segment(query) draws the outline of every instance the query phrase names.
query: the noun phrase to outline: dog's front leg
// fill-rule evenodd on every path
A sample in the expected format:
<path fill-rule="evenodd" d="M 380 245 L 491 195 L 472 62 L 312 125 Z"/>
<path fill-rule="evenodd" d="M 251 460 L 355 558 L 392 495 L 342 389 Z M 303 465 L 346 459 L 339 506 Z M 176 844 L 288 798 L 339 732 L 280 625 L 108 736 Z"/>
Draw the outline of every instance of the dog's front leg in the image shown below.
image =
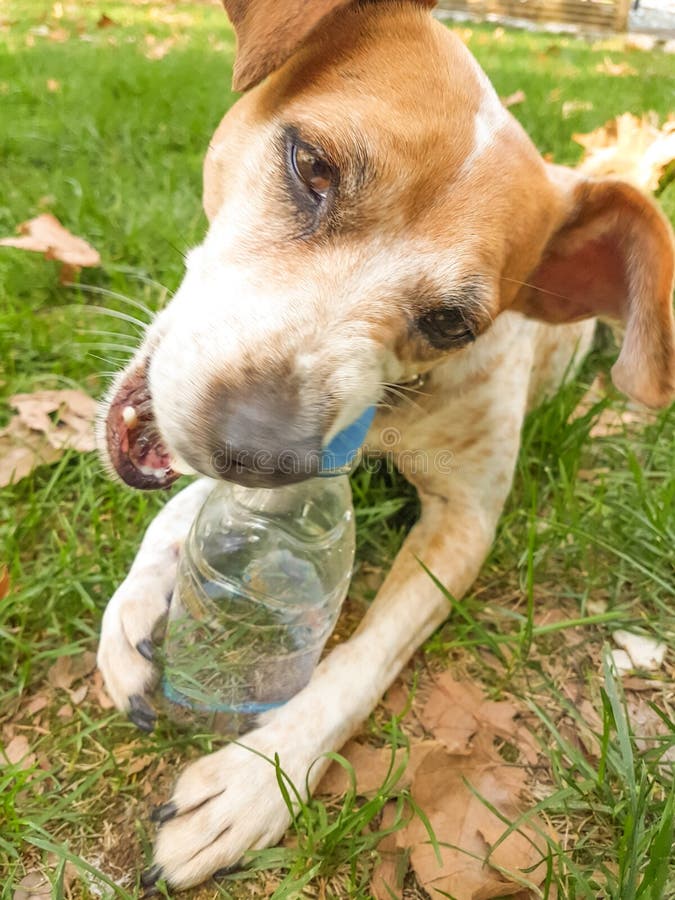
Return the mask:
<path fill-rule="evenodd" d="M 155 818 L 160 824 L 155 851 L 156 864 L 143 877 L 147 885 L 164 876 L 173 886 L 183 887 L 197 884 L 218 869 L 236 864 L 247 850 L 267 846 L 280 840 L 291 819 L 278 787 L 273 763 L 266 761 L 278 753 L 280 765 L 301 793 L 316 786 L 329 761 L 320 755 L 339 748 L 368 715 L 419 644 L 447 617 L 449 603 L 420 565 L 420 558 L 456 597 L 464 593 L 472 583 L 490 547 L 501 503 L 489 507 L 460 491 L 448 491 L 446 496 L 423 496 L 423 516 L 408 537 L 384 585 L 354 637 L 331 652 L 320 664 L 308 686 L 281 708 L 260 718 L 260 725 L 241 739 L 241 744 L 232 744 L 190 765 L 177 782 L 171 801 L 156 811 Z M 510 483 L 510 472 L 500 492 L 504 496 Z"/>
<path fill-rule="evenodd" d="M 104 678 L 106 689 L 119 710 L 129 711 L 130 718 L 143 730 L 152 730 L 155 714 L 143 694 L 154 682 L 152 631 L 167 613 L 175 582 L 178 556 L 181 546 L 198 511 L 215 483 L 205 478 L 194 482 L 170 500 L 148 527 L 138 553 L 126 578 L 113 595 L 104 613 L 97 661 Z"/>

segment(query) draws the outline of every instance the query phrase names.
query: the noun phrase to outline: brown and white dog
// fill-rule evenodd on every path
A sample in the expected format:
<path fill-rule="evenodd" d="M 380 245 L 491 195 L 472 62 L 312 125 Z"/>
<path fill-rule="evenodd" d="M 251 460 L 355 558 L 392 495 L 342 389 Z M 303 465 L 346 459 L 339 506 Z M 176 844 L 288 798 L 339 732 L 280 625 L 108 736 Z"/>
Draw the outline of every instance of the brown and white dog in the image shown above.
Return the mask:
<path fill-rule="evenodd" d="M 393 454 L 419 491 L 423 511 L 356 634 L 322 660 L 309 685 L 286 705 L 263 716 L 242 743 L 279 762 L 298 787 L 320 754 L 342 747 L 419 645 L 447 616 L 447 602 L 420 565 L 421 559 L 457 598 L 470 588 L 492 543 L 498 517 L 511 485 L 524 416 L 587 352 L 598 313 L 624 320 L 625 340 L 612 377 L 622 392 L 654 408 L 673 398 L 675 367 L 672 305 L 673 241 L 668 222 L 648 198 L 622 182 L 587 180 L 574 171 L 546 164 L 462 43 L 431 16 L 428 2 L 225 0 L 239 37 L 235 86 L 248 90 L 226 115 L 212 140 L 205 162 L 204 205 L 210 224 L 204 243 L 189 254 L 185 277 L 171 304 L 154 320 L 136 356 L 111 389 L 101 425 L 110 463 L 127 483 L 142 488 L 167 486 L 181 471 L 205 475 L 172 499 L 149 528 L 131 570 L 105 611 L 98 659 L 110 696 L 142 727 L 151 729 L 155 716 L 145 696 L 153 684 L 152 629 L 166 613 L 180 546 L 197 510 L 218 477 L 274 486 L 292 477 L 277 461 L 288 451 L 308 458 L 369 406 L 385 399 L 387 386 L 425 381 L 414 404 L 382 405 L 368 438 L 368 446 Z M 190 765 L 178 780 L 171 801 L 159 809 L 155 862 L 144 882 L 164 877 L 174 886 L 189 886 L 240 860 L 245 851 L 278 842 L 290 822 L 271 764 L 242 746 L 230 745 Z M 452 466 L 419 466 L 420 450 L 433 461 L 441 451 L 452 453 Z M 324 760 L 312 767 L 308 786 L 313 789 L 328 763 Z M 256 466 L 259 450 L 268 465 Z"/>

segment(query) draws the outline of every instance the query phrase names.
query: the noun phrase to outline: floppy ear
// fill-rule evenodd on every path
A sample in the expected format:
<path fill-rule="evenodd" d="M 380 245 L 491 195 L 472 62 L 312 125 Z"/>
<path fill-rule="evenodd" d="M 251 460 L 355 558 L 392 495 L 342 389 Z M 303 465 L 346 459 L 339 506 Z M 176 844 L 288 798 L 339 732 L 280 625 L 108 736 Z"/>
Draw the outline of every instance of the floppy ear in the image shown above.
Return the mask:
<path fill-rule="evenodd" d="M 254 86 L 269 74 L 279 68 L 299 47 L 329 14 L 342 7 L 351 4 L 355 0 L 223 0 L 226 11 L 235 29 L 237 37 L 237 55 L 234 69 L 233 86 L 236 91 L 244 91 Z M 436 5 L 436 0 L 413 0 L 419 5 L 431 8 Z"/>
<path fill-rule="evenodd" d="M 569 204 L 566 219 L 550 240 L 536 269 L 525 279 L 528 285 L 520 290 L 513 307 L 529 316 L 553 323 L 562 323 L 598 315 L 623 320 L 626 329 L 620 356 L 612 370 L 612 377 L 617 387 L 632 398 L 651 407 L 666 406 L 675 394 L 675 336 L 672 302 L 674 259 L 673 233 L 668 222 L 655 203 L 635 188 L 621 181 L 574 181 L 569 191 Z"/>

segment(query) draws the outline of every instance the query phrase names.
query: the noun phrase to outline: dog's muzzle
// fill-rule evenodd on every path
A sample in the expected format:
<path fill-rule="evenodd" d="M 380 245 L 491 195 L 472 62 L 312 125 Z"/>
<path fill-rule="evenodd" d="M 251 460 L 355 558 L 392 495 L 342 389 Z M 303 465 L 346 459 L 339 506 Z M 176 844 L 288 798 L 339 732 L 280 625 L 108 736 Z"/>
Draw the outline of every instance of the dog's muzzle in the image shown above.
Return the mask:
<path fill-rule="evenodd" d="M 170 455 L 156 427 L 147 375 L 147 365 L 135 370 L 124 378 L 110 402 L 104 424 L 105 443 L 110 462 L 121 479 L 135 489 L 148 490 L 167 488 L 180 476 L 173 468 Z"/>

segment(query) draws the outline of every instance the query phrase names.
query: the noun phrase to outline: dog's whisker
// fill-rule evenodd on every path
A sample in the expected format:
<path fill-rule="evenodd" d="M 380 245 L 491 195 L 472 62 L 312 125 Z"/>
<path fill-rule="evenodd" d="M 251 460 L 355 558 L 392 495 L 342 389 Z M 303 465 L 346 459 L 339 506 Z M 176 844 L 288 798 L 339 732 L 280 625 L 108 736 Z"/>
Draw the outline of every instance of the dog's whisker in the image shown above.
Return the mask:
<path fill-rule="evenodd" d="M 91 313 L 95 313 L 111 317 L 128 323 L 138 328 L 143 333 L 146 331 L 148 323 L 144 322 L 129 314 L 124 312 L 96 305 L 88 305 L 84 306 L 74 306 L 79 311 L 86 311 Z"/>
<path fill-rule="evenodd" d="M 93 348 L 101 350 L 110 350 L 123 352 L 132 355 L 135 353 L 137 348 L 124 344 L 118 344 L 110 342 L 99 341 L 95 342 L 92 341 L 88 342 L 79 342 L 79 346 L 86 349 L 89 348 Z"/>
<path fill-rule="evenodd" d="M 120 293 L 107 288 L 95 285 L 68 283 L 67 286 L 77 288 L 86 293 L 103 296 L 118 300 L 142 312 L 148 316 L 148 322 L 153 318 L 154 313 L 148 306 L 137 300 Z"/>
<path fill-rule="evenodd" d="M 500 280 L 514 284 L 535 289 L 550 296 L 570 302 L 570 298 L 565 295 L 542 287 L 529 282 L 523 281 L 505 276 L 501 276 Z"/>

